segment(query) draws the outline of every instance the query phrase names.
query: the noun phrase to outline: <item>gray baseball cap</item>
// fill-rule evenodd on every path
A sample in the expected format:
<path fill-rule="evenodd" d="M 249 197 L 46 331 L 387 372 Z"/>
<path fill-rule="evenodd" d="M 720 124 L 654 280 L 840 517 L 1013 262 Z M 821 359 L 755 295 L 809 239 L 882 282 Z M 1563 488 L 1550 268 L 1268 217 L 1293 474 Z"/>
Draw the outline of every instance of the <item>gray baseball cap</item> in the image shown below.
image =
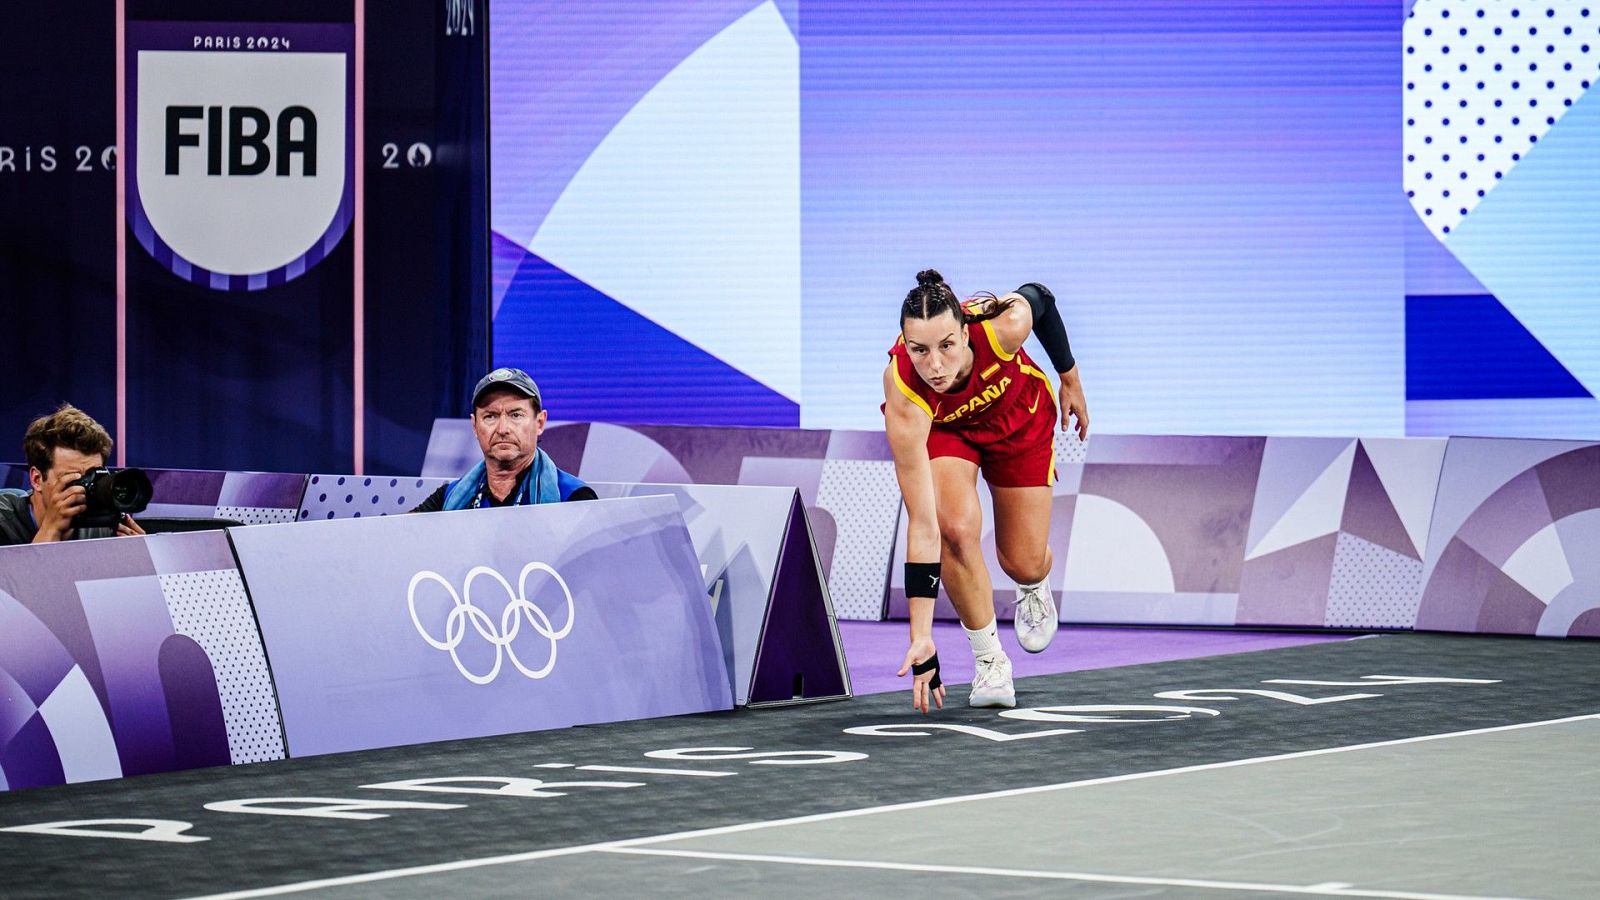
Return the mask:
<path fill-rule="evenodd" d="M 490 372 L 479 381 L 474 389 L 472 397 L 472 404 L 475 409 L 483 393 L 491 388 L 503 386 L 516 391 L 534 400 L 536 406 L 543 407 L 538 386 L 526 372 L 515 368 L 501 367 Z"/>

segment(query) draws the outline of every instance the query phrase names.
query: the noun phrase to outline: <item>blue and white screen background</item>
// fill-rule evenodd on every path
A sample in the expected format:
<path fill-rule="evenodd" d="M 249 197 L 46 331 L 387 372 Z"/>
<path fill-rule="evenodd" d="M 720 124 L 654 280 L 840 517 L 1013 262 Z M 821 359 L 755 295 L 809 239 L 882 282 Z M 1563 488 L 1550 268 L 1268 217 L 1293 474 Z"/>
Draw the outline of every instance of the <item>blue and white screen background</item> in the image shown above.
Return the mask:
<path fill-rule="evenodd" d="M 1097 430 L 1123 433 L 1600 436 L 1600 104 L 1590 88 L 1600 68 L 1600 3 L 1568 2 L 1165 0 L 1138 3 L 995 0 L 889 3 L 854 0 L 610 0 L 589 4 L 499 0 L 490 9 L 495 363 L 525 367 L 539 380 L 554 419 L 610 422 L 880 428 L 881 377 L 901 301 L 919 269 L 938 268 L 962 295 L 1042 281 L 1061 299 Z"/>

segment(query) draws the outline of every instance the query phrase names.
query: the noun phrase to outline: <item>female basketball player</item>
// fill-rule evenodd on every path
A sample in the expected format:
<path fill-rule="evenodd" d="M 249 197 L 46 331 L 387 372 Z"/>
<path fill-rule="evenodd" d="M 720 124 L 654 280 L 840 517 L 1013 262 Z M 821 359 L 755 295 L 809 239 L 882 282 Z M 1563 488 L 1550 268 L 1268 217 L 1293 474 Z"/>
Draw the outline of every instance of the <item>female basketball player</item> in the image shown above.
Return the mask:
<path fill-rule="evenodd" d="M 1088 418 L 1078 372 L 1053 294 L 1040 284 L 1028 284 L 1002 297 L 984 295 L 964 305 L 936 270 L 922 271 L 901 306 L 901 333 L 883 377 L 887 434 L 908 516 L 905 588 L 910 605 L 911 642 L 898 675 L 913 671 L 913 706 L 926 714 L 931 702 L 942 708 L 944 695 L 932 633 L 934 600 L 942 582 L 965 628 L 977 665 L 968 704 L 977 707 L 1014 707 L 1015 698 L 1010 661 L 998 641 L 991 581 L 982 553 L 982 525 L 976 479 L 980 469 L 992 492 L 996 545 L 1001 568 L 1018 584 L 1014 625 L 1019 643 L 1030 652 L 1043 651 L 1055 634 L 1058 619 L 1048 583 L 1053 559 L 1047 542 L 1054 480 L 1053 443 L 1059 408 L 1050 381 L 1021 348 L 1029 333 L 1037 334 L 1060 378 L 1060 425 L 1065 430 L 1074 416 L 1079 437 L 1088 436 Z"/>

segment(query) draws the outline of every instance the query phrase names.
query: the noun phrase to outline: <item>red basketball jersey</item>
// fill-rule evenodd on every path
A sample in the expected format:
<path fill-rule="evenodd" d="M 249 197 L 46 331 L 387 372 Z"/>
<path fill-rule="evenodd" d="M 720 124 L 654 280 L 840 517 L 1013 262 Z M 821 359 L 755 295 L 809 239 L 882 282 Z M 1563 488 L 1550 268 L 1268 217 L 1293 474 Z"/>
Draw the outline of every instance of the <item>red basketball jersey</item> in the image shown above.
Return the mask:
<path fill-rule="evenodd" d="M 931 417 L 935 429 L 961 432 L 965 437 L 982 442 L 1002 439 L 1023 428 L 1042 404 L 1054 408 L 1054 391 L 1048 378 L 1021 348 L 1010 354 L 1004 352 L 990 320 L 966 326 L 974 355 L 973 367 L 965 385 L 946 393 L 937 392 L 916 373 L 902 336 L 888 352 L 894 363 L 894 379 L 900 391 Z"/>

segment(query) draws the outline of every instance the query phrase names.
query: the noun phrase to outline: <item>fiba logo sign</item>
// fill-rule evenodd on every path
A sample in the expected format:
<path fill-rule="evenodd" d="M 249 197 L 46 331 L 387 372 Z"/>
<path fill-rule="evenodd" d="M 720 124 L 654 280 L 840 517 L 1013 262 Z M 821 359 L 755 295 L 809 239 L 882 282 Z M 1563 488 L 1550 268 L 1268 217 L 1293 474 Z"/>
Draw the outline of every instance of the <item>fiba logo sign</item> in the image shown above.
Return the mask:
<path fill-rule="evenodd" d="M 134 157 L 129 172 L 129 222 L 140 243 L 178 276 L 219 289 L 257 289 L 295 278 L 328 255 L 354 218 L 349 154 L 351 95 L 347 52 L 277 52 L 181 49 L 140 49 L 131 61 L 129 135 Z"/>
<path fill-rule="evenodd" d="M 165 175 L 180 175 L 184 148 L 205 146 L 206 174 L 223 175 L 224 144 L 228 152 L 227 175 L 256 175 L 267 171 L 272 161 L 272 150 L 267 141 L 274 120 L 263 110 L 253 107 L 233 107 L 226 110 L 226 136 L 224 140 L 224 107 L 174 106 L 166 108 Z M 291 175 L 291 158 L 297 154 L 301 159 L 300 174 L 311 177 L 316 174 L 317 146 L 317 119 L 310 109 L 298 105 L 285 108 L 277 117 L 276 134 L 277 176 Z M 186 120 L 199 120 L 203 117 L 206 125 L 204 133 L 185 131 Z"/>

